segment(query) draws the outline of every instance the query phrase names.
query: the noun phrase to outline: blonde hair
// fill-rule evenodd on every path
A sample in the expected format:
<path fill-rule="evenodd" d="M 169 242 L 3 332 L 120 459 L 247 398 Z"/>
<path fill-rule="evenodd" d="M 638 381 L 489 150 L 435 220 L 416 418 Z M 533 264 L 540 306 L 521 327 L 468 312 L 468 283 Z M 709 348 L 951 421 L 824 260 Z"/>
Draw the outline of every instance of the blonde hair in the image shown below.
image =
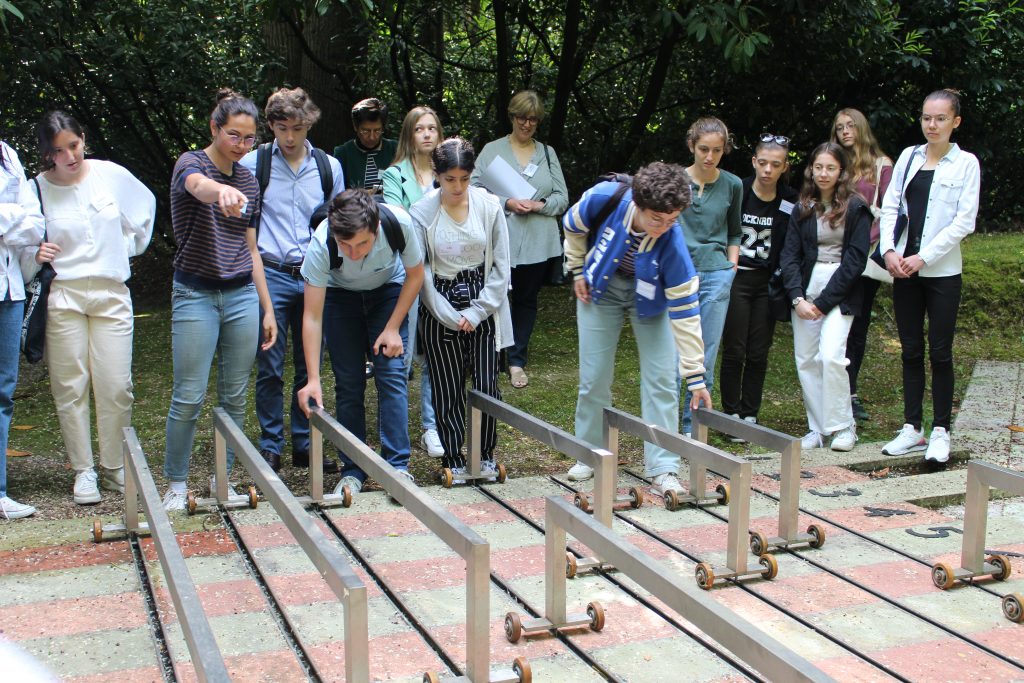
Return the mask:
<path fill-rule="evenodd" d="M 857 130 L 852 149 L 848 153 L 850 160 L 851 177 L 855 180 L 860 179 L 867 179 L 876 185 L 879 179 L 875 177 L 875 168 L 877 160 L 887 156 L 880 147 L 864 114 L 854 108 L 845 108 L 838 111 L 833 120 L 830 141 L 842 146 L 837 134 L 836 127 L 840 116 L 847 116 L 852 120 Z"/>
<path fill-rule="evenodd" d="M 396 165 L 404 160 L 413 158 L 415 147 L 415 127 L 420 118 L 426 115 L 432 115 L 437 126 L 437 138 L 439 142 L 444 139 L 443 127 L 435 111 L 427 106 L 421 105 L 413 108 L 407 113 L 403 121 L 395 155 L 392 161 L 392 165 Z"/>
<path fill-rule="evenodd" d="M 508 106 L 508 113 L 510 120 L 517 116 L 535 116 L 539 119 L 543 119 L 545 114 L 544 104 L 535 90 L 523 90 L 516 93 L 511 99 Z"/>

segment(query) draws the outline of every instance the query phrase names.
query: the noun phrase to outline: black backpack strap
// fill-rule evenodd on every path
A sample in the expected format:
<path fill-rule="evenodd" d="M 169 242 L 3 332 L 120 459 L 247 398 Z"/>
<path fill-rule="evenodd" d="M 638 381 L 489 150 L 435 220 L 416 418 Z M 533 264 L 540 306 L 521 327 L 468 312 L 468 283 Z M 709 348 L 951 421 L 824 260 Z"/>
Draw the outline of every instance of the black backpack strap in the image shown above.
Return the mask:
<path fill-rule="evenodd" d="M 325 202 L 330 200 L 333 189 L 333 172 L 327 155 L 323 150 L 313 147 L 312 154 L 316 162 L 321 181 L 323 197 Z"/>
<path fill-rule="evenodd" d="M 380 221 L 378 235 L 382 229 L 389 246 L 393 252 L 402 253 L 406 247 L 406 239 L 399 222 L 392 212 L 377 198 Z M 339 252 L 336 239 L 328 230 L 327 244 L 329 259 L 329 268 L 334 271 L 342 265 L 343 259 Z"/>
<path fill-rule="evenodd" d="M 329 270 L 335 270 L 341 267 L 343 260 L 339 252 L 336 239 L 329 229 L 328 231 L 327 238 L 327 246 L 329 257 Z"/>
<path fill-rule="evenodd" d="M 272 155 L 272 142 L 260 144 L 257 150 L 256 171 L 255 175 L 259 185 L 261 198 L 265 192 L 270 180 Z"/>
<path fill-rule="evenodd" d="M 596 240 L 598 231 L 604 223 L 614 211 L 626 193 L 631 187 L 631 177 L 630 179 L 630 185 L 619 181 L 619 185 L 615 192 L 606 202 L 602 207 L 589 230 L 587 235 L 588 247 L 592 246 Z"/>
<path fill-rule="evenodd" d="M 33 177 L 33 182 L 35 186 L 36 193 L 40 204 L 40 213 L 45 216 L 45 211 L 42 197 L 41 192 L 41 188 L 37 177 Z M 45 228 L 44 229 L 43 241 L 46 241 L 47 236 Z"/>

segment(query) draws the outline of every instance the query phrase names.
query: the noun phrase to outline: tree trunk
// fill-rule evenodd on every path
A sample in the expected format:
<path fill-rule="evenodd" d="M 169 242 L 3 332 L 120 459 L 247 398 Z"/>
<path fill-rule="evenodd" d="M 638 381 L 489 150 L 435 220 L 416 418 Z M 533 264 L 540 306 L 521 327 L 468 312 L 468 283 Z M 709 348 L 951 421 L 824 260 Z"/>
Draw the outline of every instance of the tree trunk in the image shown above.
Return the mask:
<path fill-rule="evenodd" d="M 562 51 L 559 61 L 554 103 L 549 121 L 549 144 L 557 149 L 561 147 L 565 124 L 567 118 L 569 95 L 578 76 L 576 55 L 578 42 L 581 4 L 580 0 L 569 0 L 566 4 Z"/>

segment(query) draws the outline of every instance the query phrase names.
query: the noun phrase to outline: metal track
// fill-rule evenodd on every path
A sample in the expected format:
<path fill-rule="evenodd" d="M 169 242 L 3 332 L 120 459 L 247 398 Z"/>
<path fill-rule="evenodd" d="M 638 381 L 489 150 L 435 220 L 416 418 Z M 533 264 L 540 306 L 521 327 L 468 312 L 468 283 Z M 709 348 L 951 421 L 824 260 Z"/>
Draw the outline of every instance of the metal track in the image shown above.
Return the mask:
<path fill-rule="evenodd" d="M 1007 655 L 997 651 L 927 616 L 863 584 L 839 571 L 826 566 L 802 554 L 786 548 L 789 554 L 897 608 L 961 640 L 967 644 L 1019 669 L 1024 671 L 1024 664 Z M 701 562 L 699 558 L 687 552 L 670 541 L 665 540 L 656 532 L 616 511 L 615 516 L 653 538 L 696 562 Z M 763 597 L 741 582 L 733 581 L 747 591 L 791 616 L 798 618 L 784 608 Z M 725 517 L 704 506 L 695 506 L 700 510 L 722 521 L 729 521 Z M 642 482 L 649 484 L 647 479 L 625 468 L 624 473 Z M 549 477 L 554 482 L 570 491 L 577 492 L 574 487 L 553 477 Z M 833 524 L 829 519 L 819 515 L 812 515 L 829 524 Z M 840 528 L 845 528 L 840 525 L 834 525 Z"/>
<path fill-rule="evenodd" d="M 158 608 L 144 554 L 141 549 L 137 534 L 131 533 L 128 537 L 128 543 L 131 550 L 136 571 L 142 591 L 147 614 L 147 620 L 154 641 L 163 679 L 167 683 L 174 683 L 178 680 L 168 646 L 166 633 L 160 620 Z"/>

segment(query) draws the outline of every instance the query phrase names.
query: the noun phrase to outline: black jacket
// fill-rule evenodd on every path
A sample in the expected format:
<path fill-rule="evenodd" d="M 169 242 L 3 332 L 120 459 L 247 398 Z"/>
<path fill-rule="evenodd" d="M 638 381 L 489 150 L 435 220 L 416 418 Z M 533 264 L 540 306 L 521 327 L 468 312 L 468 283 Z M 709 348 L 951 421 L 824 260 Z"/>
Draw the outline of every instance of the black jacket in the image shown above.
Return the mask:
<path fill-rule="evenodd" d="M 838 305 L 843 314 L 851 315 L 860 309 L 862 298 L 861 276 L 865 267 L 869 248 L 870 226 L 873 218 L 865 202 L 857 194 L 850 198 L 846 213 L 840 265 L 824 289 L 812 302 L 824 315 Z M 781 255 L 781 264 L 785 287 L 791 300 L 805 295 L 817 257 L 817 213 L 812 211 L 805 219 L 800 219 L 802 208 L 799 204 L 792 213 Z"/>

